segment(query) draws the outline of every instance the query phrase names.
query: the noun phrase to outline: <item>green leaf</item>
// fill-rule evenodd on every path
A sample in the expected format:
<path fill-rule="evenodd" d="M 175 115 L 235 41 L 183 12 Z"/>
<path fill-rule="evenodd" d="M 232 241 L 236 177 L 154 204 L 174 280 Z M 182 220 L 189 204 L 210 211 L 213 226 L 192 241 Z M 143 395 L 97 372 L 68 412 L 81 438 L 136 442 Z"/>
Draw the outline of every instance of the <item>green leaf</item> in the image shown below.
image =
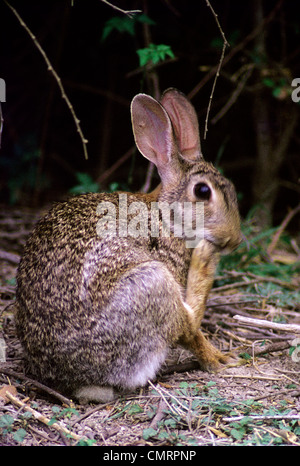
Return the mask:
<path fill-rule="evenodd" d="M 128 414 L 136 414 L 141 413 L 143 412 L 143 408 L 139 405 L 135 403 L 131 406 L 130 407 L 128 411 Z"/>
<path fill-rule="evenodd" d="M 238 423 L 235 424 L 239 424 L 241 426 L 246 426 L 251 422 L 251 418 L 250 418 L 247 416 L 243 417 Z"/>
<path fill-rule="evenodd" d="M 250 355 L 246 352 L 242 353 L 241 354 L 240 352 L 239 357 L 246 360 L 247 361 L 251 360 L 251 355 Z"/>
<path fill-rule="evenodd" d="M 96 440 L 92 439 L 80 439 L 76 445 L 79 446 L 92 446 L 95 442 L 96 444 Z"/>
<path fill-rule="evenodd" d="M 165 440 L 169 438 L 169 433 L 165 431 L 163 431 L 159 433 L 158 438 L 161 440 Z"/>
<path fill-rule="evenodd" d="M 81 194 L 89 192 L 98 192 L 100 188 L 100 185 L 96 182 L 94 182 L 90 175 L 87 173 L 78 172 L 77 174 L 76 172 L 76 178 L 79 184 L 76 185 L 69 190 L 70 193 L 75 194 Z"/>
<path fill-rule="evenodd" d="M 126 32 L 132 36 L 134 36 L 135 30 L 134 31 L 135 22 L 127 16 L 123 17 L 114 17 L 108 20 L 105 24 L 102 34 L 101 41 L 103 41 L 107 39 L 107 38 L 111 33 L 111 32 L 115 30 L 121 33 L 122 33 Z"/>
<path fill-rule="evenodd" d="M 207 386 L 208 388 L 213 386 L 217 384 L 216 383 L 215 381 L 210 381 L 206 384 L 206 388 Z"/>
<path fill-rule="evenodd" d="M 114 31 L 121 33 L 127 33 L 132 36 L 136 35 L 135 34 L 135 26 L 137 22 L 150 25 L 155 25 L 156 23 L 148 16 L 144 14 L 140 14 L 133 17 L 126 16 L 124 17 L 114 17 L 110 19 L 106 22 L 102 32 L 101 41 L 105 41 L 110 34 Z"/>
<path fill-rule="evenodd" d="M 52 409 L 53 413 L 57 414 L 60 413 L 60 408 L 57 406 L 53 406 Z"/>
<path fill-rule="evenodd" d="M 148 439 L 157 435 L 158 432 L 159 431 L 152 428 L 148 428 L 143 430 L 143 438 L 144 440 L 148 440 Z"/>
<path fill-rule="evenodd" d="M 140 14 L 132 19 L 142 23 L 151 25 L 155 25 L 157 23 L 151 19 L 148 15 L 144 14 Z"/>
<path fill-rule="evenodd" d="M 156 45 L 154 44 L 150 44 L 149 47 L 136 50 L 139 57 L 140 66 L 143 67 L 149 63 L 156 64 L 161 61 L 164 61 L 167 57 L 174 58 L 175 56 L 170 46 L 163 44 Z"/>
<path fill-rule="evenodd" d="M 10 415 L 8 414 L 0 417 L 0 428 L 7 428 L 11 427 L 14 422 L 14 418 Z"/>
<path fill-rule="evenodd" d="M 177 424 L 176 420 L 172 418 L 168 418 L 170 419 L 166 419 L 164 423 L 164 425 L 170 428 L 176 428 Z"/>
<path fill-rule="evenodd" d="M 27 434 L 26 430 L 22 428 L 20 428 L 15 432 L 13 436 L 14 440 L 18 442 L 18 443 L 22 443 L 24 439 Z"/>
<path fill-rule="evenodd" d="M 79 412 L 74 408 L 68 407 L 69 408 L 64 408 L 59 415 L 59 417 L 63 417 L 65 416 L 69 418 L 73 415 L 73 414 L 79 416 Z"/>
<path fill-rule="evenodd" d="M 275 86 L 275 83 L 273 79 L 269 78 L 264 78 L 262 81 L 265 86 L 272 88 Z"/>
<path fill-rule="evenodd" d="M 53 417 L 49 420 L 48 425 L 48 426 L 52 426 L 53 424 L 57 422 L 57 418 L 55 417 Z"/>
<path fill-rule="evenodd" d="M 232 428 L 230 434 L 231 432 L 231 436 L 232 436 L 237 440 L 242 440 L 242 438 L 243 438 L 245 434 L 245 430 L 243 429 L 238 429 Z"/>

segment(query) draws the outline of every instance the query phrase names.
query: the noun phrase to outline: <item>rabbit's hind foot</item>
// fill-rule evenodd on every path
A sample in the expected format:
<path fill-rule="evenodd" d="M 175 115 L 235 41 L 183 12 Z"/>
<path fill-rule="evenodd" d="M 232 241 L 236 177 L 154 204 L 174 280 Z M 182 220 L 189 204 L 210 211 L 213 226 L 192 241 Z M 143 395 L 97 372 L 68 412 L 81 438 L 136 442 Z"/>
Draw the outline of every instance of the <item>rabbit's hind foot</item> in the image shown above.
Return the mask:
<path fill-rule="evenodd" d="M 108 386 L 86 385 L 88 386 L 83 386 L 78 389 L 74 392 L 74 397 L 78 400 L 80 404 L 86 404 L 90 402 L 101 403 L 108 403 L 116 399 L 119 393 L 112 387 Z"/>

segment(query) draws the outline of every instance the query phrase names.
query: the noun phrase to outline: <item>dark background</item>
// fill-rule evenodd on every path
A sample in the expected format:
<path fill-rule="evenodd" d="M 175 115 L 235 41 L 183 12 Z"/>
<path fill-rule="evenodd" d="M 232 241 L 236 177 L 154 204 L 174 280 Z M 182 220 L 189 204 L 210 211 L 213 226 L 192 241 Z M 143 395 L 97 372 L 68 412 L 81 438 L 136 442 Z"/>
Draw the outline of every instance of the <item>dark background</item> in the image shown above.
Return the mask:
<path fill-rule="evenodd" d="M 76 173 L 87 173 L 104 190 L 111 189 L 111 182 L 132 190 L 138 190 L 144 185 L 148 163 L 140 154 L 134 153 L 107 177 L 106 171 L 125 155 L 134 145 L 130 119 L 130 101 L 137 92 L 155 93 L 174 86 L 190 96 L 199 116 L 203 152 L 206 159 L 217 164 L 235 184 L 238 191 L 242 216 L 247 215 L 250 209 L 262 202 L 270 215 L 269 221 L 277 225 L 299 202 L 300 159 L 299 155 L 300 137 L 299 105 L 291 100 L 291 81 L 300 75 L 300 4 L 298 0 L 215 0 L 211 1 L 230 46 L 224 55 L 232 54 L 232 58 L 223 64 L 213 98 L 206 141 L 203 136 L 206 113 L 215 73 L 196 93 L 196 88 L 209 71 L 219 63 L 222 49 L 222 37 L 212 13 L 205 0 L 111 0 L 114 4 L 125 9 L 142 9 L 156 24 L 148 27 L 137 21 L 134 35 L 113 31 L 105 41 L 101 40 L 104 26 L 111 17 L 126 17 L 99 0 L 11 1 L 11 5 L 16 9 L 42 46 L 62 82 L 87 139 L 89 159 L 85 160 L 81 141 L 70 113 L 55 81 L 34 43 L 5 2 L 0 0 L 0 77 L 6 81 L 6 102 L 1 104 L 4 121 L 0 154 L 0 202 L 4 205 L 38 206 L 66 196 L 71 188 L 78 184 Z M 152 43 L 170 45 L 176 58 L 154 69 L 156 88 L 148 71 L 139 69 L 137 49 L 144 48 L 149 40 L 148 32 Z M 211 121 L 228 101 L 251 66 L 251 72 L 234 103 L 216 124 Z M 246 39 L 261 22 L 261 12 L 266 19 L 274 11 L 273 15 L 250 40 Z M 286 142 L 276 163 L 272 154 L 284 137 Z M 296 217 L 291 224 L 292 229 L 299 231 L 300 219 Z M 158 181 L 155 173 L 151 187 L 155 187 Z M 263 136 L 267 133 L 267 142 L 257 136 Z"/>

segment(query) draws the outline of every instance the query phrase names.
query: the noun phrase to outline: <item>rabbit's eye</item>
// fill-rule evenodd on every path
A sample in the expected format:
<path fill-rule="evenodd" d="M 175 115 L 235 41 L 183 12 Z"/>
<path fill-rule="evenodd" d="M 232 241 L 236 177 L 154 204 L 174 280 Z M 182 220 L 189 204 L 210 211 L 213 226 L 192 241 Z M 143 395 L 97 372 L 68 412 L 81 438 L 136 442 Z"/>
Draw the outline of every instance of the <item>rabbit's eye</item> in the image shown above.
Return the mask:
<path fill-rule="evenodd" d="M 211 190 L 209 186 L 205 183 L 199 183 L 194 186 L 194 194 L 196 198 L 202 201 L 209 200 L 211 196 Z"/>

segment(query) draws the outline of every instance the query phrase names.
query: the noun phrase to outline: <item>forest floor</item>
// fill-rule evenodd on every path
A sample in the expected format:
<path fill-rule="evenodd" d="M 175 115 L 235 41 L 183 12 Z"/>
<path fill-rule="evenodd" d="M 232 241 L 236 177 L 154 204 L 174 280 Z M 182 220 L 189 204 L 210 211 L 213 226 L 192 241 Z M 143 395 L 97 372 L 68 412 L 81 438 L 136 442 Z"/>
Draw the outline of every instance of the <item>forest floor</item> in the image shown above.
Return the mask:
<path fill-rule="evenodd" d="M 26 237 L 41 212 L 3 208 L 0 217 L 1 228 L 0 249 L 0 445 L 52 446 L 59 445 L 140 446 L 260 445 L 300 445 L 300 346 L 300 301 L 299 297 L 300 279 L 299 267 L 294 267 L 299 261 L 298 250 L 276 250 L 277 256 L 285 257 L 284 263 L 292 264 L 292 274 L 277 278 L 265 274 L 257 275 L 242 267 L 227 266 L 227 272 L 217 278 L 210 297 L 203 325 L 203 329 L 209 339 L 222 351 L 230 351 L 239 356 L 242 364 L 225 368 L 217 373 L 207 373 L 197 369 L 197 363 L 189 353 L 179 348 L 171 349 L 168 359 L 157 378 L 146 387 L 111 403 L 99 405 L 79 405 L 33 380 L 25 376 L 22 350 L 16 334 L 14 320 L 15 280 L 17 266 Z M 257 319 L 252 321 L 239 320 L 235 317 Z"/>

